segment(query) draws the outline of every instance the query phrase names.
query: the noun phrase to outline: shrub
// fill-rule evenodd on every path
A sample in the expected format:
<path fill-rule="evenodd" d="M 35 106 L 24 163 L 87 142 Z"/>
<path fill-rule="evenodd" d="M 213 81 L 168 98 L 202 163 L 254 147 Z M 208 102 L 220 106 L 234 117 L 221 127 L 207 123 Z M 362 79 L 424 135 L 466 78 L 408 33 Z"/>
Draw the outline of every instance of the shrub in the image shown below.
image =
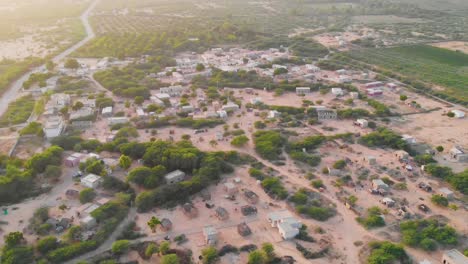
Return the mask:
<path fill-rule="evenodd" d="M 79 193 L 79 199 L 82 204 L 88 203 L 92 201 L 93 201 L 96 196 L 95 190 L 91 188 L 87 188 L 83 190 Z"/>
<path fill-rule="evenodd" d="M 236 147 L 241 147 L 245 145 L 249 140 L 249 138 L 248 137 L 244 135 L 241 135 L 236 137 L 231 141 L 231 145 L 235 146 Z"/>
<path fill-rule="evenodd" d="M 117 240 L 119 241 L 115 241 L 112 245 L 112 247 L 111 249 L 114 254 L 118 254 L 119 255 L 124 253 L 128 251 L 130 244 L 131 243 L 127 240 Z"/>
<path fill-rule="evenodd" d="M 432 195 L 431 199 L 432 203 L 433 203 L 439 206 L 446 207 L 449 205 L 448 199 L 440 195 Z"/>

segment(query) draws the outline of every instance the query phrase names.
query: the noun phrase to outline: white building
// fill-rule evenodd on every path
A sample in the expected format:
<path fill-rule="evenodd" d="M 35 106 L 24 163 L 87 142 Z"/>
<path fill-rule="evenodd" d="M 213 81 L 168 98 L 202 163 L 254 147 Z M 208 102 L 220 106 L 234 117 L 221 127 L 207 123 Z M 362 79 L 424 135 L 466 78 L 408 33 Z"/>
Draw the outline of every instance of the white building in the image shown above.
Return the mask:
<path fill-rule="evenodd" d="M 309 87 L 296 87 L 296 94 L 299 95 L 306 94 L 310 94 L 311 90 L 311 88 Z"/>
<path fill-rule="evenodd" d="M 138 117 L 143 118 L 141 117 L 146 117 L 147 115 L 142 108 L 137 108 L 136 111 Z"/>
<path fill-rule="evenodd" d="M 185 177 L 185 173 L 184 172 L 179 170 L 176 170 L 169 173 L 164 176 L 167 183 L 170 184 L 177 183 L 183 181 Z"/>
<path fill-rule="evenodd" d="M 205 226 L 203 229 L 203 234 L 205 239 L 205 243 L 209 245 L 214 245 L 217 243 L 218 239 L 218 232 L 214 226 L 208 225 L 210 226 Z"/>
<path fill-rule="evenodd" d="M 372 185 L 374 189 L 382 189 L 387 191 L 389 188 L 389 186 L 384 182 L 382 181 L 384 180 L 379 179 L 376 179 L 372 180 Z"/>
<path fill-rule="evenodd" d="M 446 199 L 450 200 L 454 198 L 454 192 L 449 189 L 445 187 L 441 188 L 437 191 L 437 194 L 441 196 L 446 198 Z"/>
<path fill-rule="evenodd" d="M 442 263 L 445 264 L 468 264 L 468 257 L 465 256 L 460 252 L 456 249 L 452 249 L 444 252 L 442 258 Z"/>
<path fill-rule="evenodd" d="M 224 119 L 226 119 L 228 116 L 227 112 L 223 110 L 220 110 L 215 113 L 217 113 L 217 117 Z"/>
<path fill-rule="evenodd" d="M 356 121 L 356 125 L 360 126 L 360 127 L 364 128 L 368 127 L 368 121 L 365 119 L 357 119 Z"/>
<path fill-rule="evenodd" d="M 340 75 L 339 78 L 339 82 L 342 83 L 348 83 L 352 82 L 352 78 L 350 76 L 346 75 Z"/>
<path fill-rule="evenodd" d="M 311 73 L 321 72 L 319 71 L 322 70 L 318 67 L 314 65 L 310 64 L 306 64 L 305 66 L 307 71 Z"/>
<path fill-rule="evenodd" d="M 331 90 L 332 94 L 334 94 L 336 96 L 343 96 L 344 94 L 344 92 L 342 88 L 332 88 Z"/>
<path fill-rule="evenodd" d="M 228 102 L 227 104 L 222 106 L 222 110 L 229 112 L 233 112 L 239 110 L 239 105 L 236 104 L 232 102 Z"/>
<path fill-rule="evenodd" d="M 107 117 L 111 117 L 113 112 L 113 107 L 111 106 L 107 106 L 109 107 L 104 107 L 101 112 L 102 116 Z"/>
<path fill-rule="evenodd" d="M 110 125 L 122 124 L 130 122 L 128 121 L 130 120 L 126 117 L 112 117 L 107 119 L 109 120 L 108 121 Z"/>
<path fill-rule="evenodd" d="M 82 178 L 81 180 L 81 184 L 86 187 L 91 188 L 96 188 L 102 183 L 103 179 L 103 178 L 97 175 L 93 174 L 88 174 L 88 175 Z"/>
<path fill-rule="evenodd" d="M 180 96 L 185 90 L 185 88 L 179 85 L 177 86 L 172 86 L 160 88 L 160 93 L 170 94 L 168 95 L 172 96 Z M 173 74 L 174 76 L 174 73 Z"/>
<path fill-rule="evenodd" d="M 82 103 L 84 107 L 95 108 L 96 106 L 96 101 L 95 99 L 81 98 L 82 99 L 78 99 L 77 102 L 81 102 Z"/>
<path fill-rule="evenodd" d="M 186 106 L 182 106 L 181 109 L 183 112 L 190 113 L 194 111 L 194 107 L 191 105 L 184 105 Z"/>
<path fill-rule="evenodd" d="M 94 109 L 89 107 L 84 107 L 76 111 L 71 112 L 69 118 L 71 120 L 81 119 L 84 118 L 89 117 L 93 115 L 94 115 Z"/>
<path fill-rule="evenodd" d="M 452 158 L 458 161 L 459 162 L 468 162 L 468 153 L 466 153 L 464 149 L 460 146 L 455 146 L 451 148 L 450 153 L 451 158 Z"/>
<path fill-rule="evenodd" d="M 262 99 L 259 97 L 255 97 L 257 98 L 252 98 L 251 100 L 251 104 L 257 105 L 255 104 L 260 104 L 262 103 Z"/>
<path fill-rule="evenodd" d="M 268 113 L 268 117 L 269 119 L 273 119 L 277 118 L 281 116 L 281 113 L 276 110 L 270 110 Z"/>
<path fill-rule="evenodd" d="M 461 111 L 462 110 L 458 110 L 454 109 L 456 110 L 451 110 L 451 111 L 454 115 L 455 118 L 460 118 L 460 119 L 465 117 L 465 112 Z"/>
<path fill-rule="evenodd" d="M 150 99 L 151 103 L 155 104 L 156 105 L 161 107 L 165 106 L 164 102 L 156 96 L 151 96 Z"/>
<path fill-rule="evenodd" d="M 415 144 L 417 143 L 416 139 L 412 136 L 405 134 L 403 135 L 402 136 L 402 141 L 403 139 L 406 143 L 411 144 Z"/>
<path fill-rule="evenodd" d="M 57 116 L 53 117 L 52 117 L 47 120 L 43 129 L 44 135 L 45 133 L 46 138 L 50 139 L 51 138 L 58 137 L 63 131 L 65 126 L 63 121 L 61 117 Z"/>
<path fill-rule="evenodd" d="M 299 230 L 302 226 L 302 223 L 292 216 L 290 212 L 286 210 L 283 210 L 274 212 L 268 214 L 268 220 L 272 227 L 277 227 L 280 234 L 282 238 L 286 240 L 291 239 L 295 237 L 299 234 Z"/>
<path fill-rule="evenodd" d="M 337 119 L 337 111 L 332 109 L 329 109 L 325 107 L 318 107 L 316 108 L 318 120 L 332 120 Z"/>
<path fill-rule="evenodd" d="M 172 97 L 169 94 L 165 93 L 156 93 L 154 96 L 159 99 L 162 100 L 168 100 Z"/>

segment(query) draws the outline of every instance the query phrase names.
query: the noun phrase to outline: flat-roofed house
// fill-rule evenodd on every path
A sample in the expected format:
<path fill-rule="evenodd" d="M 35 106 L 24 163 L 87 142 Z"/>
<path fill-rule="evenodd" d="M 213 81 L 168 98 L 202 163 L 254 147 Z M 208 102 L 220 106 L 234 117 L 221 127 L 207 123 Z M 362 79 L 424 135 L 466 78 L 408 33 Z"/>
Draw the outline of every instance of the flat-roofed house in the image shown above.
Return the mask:
<path fill-rule="evenodd" d="M 177 183 L 183 181 L 185 177 L 185 173 L 183 171 L 179 170 L 176 170 L 169 173 L 164 176 L 167 183 L 170 184 Z"/>
<path fill-rule="evenodd" d="M 445 264 L 468 264 L 468 257 L 464 256 L 461 252 L 455 249 L 453 249 L 444 252 L 442 258 L 442 263 Z"/>
<path fill-rule="evenodd" d="M 82 178 L 81 180 L 81 184 L 86 187 L 91 188 L 96 188 L 102 183 L 103 179 L 103 178 L 97 175 L 93 174 L 88 174 L 88 175 Z"/>
<path fill-rule="evenodd" d="M 310 94 L 311 90 L 311 88 L 309 87 L 296 87 L 296 93 L 297 95 L 301 95 Z"/>
<path fill-rule="evenodd" d="M 214 245 L 217 243 L 218 239 L 218 232 L 214 226 L 210 225 L 203 227 L 203 234 L 205 239 L 205 243 L 208 245 Z"/>

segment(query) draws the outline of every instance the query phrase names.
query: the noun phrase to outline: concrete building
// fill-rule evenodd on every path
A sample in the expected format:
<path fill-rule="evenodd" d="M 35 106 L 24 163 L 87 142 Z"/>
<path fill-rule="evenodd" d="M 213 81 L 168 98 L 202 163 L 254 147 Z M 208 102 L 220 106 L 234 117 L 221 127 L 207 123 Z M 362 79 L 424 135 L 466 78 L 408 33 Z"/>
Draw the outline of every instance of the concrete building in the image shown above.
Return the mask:
<path fill-rule="evenodd" d="M 268 214 L 268 220 L 272 227 L 277 227 L 280 234 L 283 239 L 287 240 L 293 238 L 299 234 L 299 230 L 302 226 L 302 223 L 292 216 L 290 212 L 286 210 L 283 210 L 274 212 Z"/>
<path fill-rule="evenodd" d="M 468 162 L 468 153 L 460 146 L 454 146 L 450 151 L 450 155 L 451 157 L 459 162 Z"/>
<path fill-rule="evenodd" d="M 129 121 L 130 120 L 126 117 L 111 117 L 113 118 L 108 118 L 108 121 L 109 125 L 113 125 L 120 124 L 128 123 Z"/>
<path fill-rule="evenodd" d="M 229 214 L 227 210 L 225 208 L 221 207 L 217 207 L 215 211 L 216 216 L 218 219 L 223 221 L 228 219 L 229 218 Z"/>
<path fill-rule="evenodd" d="M 64 162 L 67 167 L 74 167 L 79 165 L 82 157 L 84 156 L 80 153 L 75 153 L 66 158 Z"/>
<path fill-rule="evenodd" d="M 91 229 L 97 226 L 97 222 L 95 218 L 90 215 L 88 215 L 80 219 L 80 226 L 87 230 Z"/>
<path fill-rule="evenodd" d="M 252 204 L 256 204 L 258 202 L 259 198 L 259 196 L 255 193 L 254 192 L 249 190 L 245 190 L 244 192 L 244 196 L 247 201 Z"/>
<path fill-rule="evenodd" d="M 216 245 L 216 244 L 218 240 L 218 232 L 214 226 L 208 225 L 203 228 L 203 234 L 205 239 L 205 243 L 208 245 Z"/>
<path fill-rule="evenodd" d="M 252 232 L 249 226 L 244 222 L 242 223 L 237 226 L 237 230 L 240 236 L 241 235 L 243 237 L 250 235 Z"/>
<path fill-rule="evenodd" d="M 77 102 L 81 102 L 83 105 L 83 107 L 95 108 L 96 106 L 96 101 L 95 99 L 81 98 L 77 100 Z"/>
<path fill-rule="evenodd" d="M 408 160 L 409 158 L 409 153 L 403 150 L 398 150 L 394 152 L 395 156 L 396 158 L 397 156 L 397 159 L 401 161 L 402 160 Z"/>
<path fill-rule="evenodd" d="M 236 185 L 234 183 L 228 182 L 226 184 L 225 182 L 223 187 L 225 191 L 228 195 L 233 195 L 237 193 L 238 193 L 238 189 Z"/>
<path fill-rule="evenodd" d="M 160 93 L 164 94 L 168 94 L 172 97 L 176 96 L 180 96 L 185 90 L 185 88 L 179 85 L 175 86 L 172 86 L 160 88 Z M 173 74 L 174 76 L 174 73 Z"/>
<path fill-rule="evenodd" d="M 65 125 L 61 117 L 57 116 L 53 117 L 51 117 L 47 120 L 43 129 L 46 138 L 49 139 L 56 137 L 58 137 L 63 131 L 65 127 Z"/>
<path fill-rule="evenodd" d="M 216 112 L 217 114 L 216 118 L 217 117 L 218 117 L 222 119 L 224 119 L 228 118 L 228 115 L 226 111 L 222 110 Z"/>
<path fill-rule="evenodd" d="M 378 81 L 374 82 L 372 82 L 365 84 L 365 88 L 367 89 L 372 88 L 379 88 L 384 86 L 384 84 L 382 82 Z"/>
<path fill-rule="evenodd" d="M 161 107 L 164 107 L 165 105 L 165 104 L 162 100 L 155 96 L 151 96 L 150 99 L 151 103 Z"/>
<path fill-rule="evenodd" d="M 380 179 L 376 179 L 372 180 L 372 187 L 377 190 L 380 189 L 387 191 L 389 190 L 389 186 L 384 182 Z"/>
<path fill-rule="evenodd" d="M 167 218 L 163 218 L 162 220 L 161 218 L 161 229 L 166 232 L 171 230 L 173 225 L 171 221 Z"/>
<path fill-rule="evenodd" d="M 311 88 L 309 87 L 296 87 L 296 93 L 297 95 L 310 94 L 311 92 Z"/>
<path fill-rule="evenodd" d="M 262 103 L 262 99 L 260 97 L 256 97 L 251 99 L 251 104 L 257 105 L 255 104 L 260 104 Z"/>
<path fill-rule="evenodd" d="M 82 178 L 81 180 L 81 184 L 86 187 L 91 188 L 96 188 L 102 183 L 103 179 L 103 178 L 97 175 L 93 174 L 88 174 L 88 175 Z"/>
<path fill-rule="evenodd" d="M 337 111 L 332 109 L 329 109 L 324 107 L 322 108 L 316 108 L 318 120 L 332 120 L 337 119 Z"/>
<path fill-rule="evenodd" d="M 334 94 L 336 96 L 343 96 L 344 94 L 344 92 L 342 88 L 332 88 L 331 90 L 332 94 Z"/>
<path fill-rule="evenodd" d="M 366 88 L 367 95 L 372 96 L 378 96 L 383 95 L 383 90 L 379 88 L 368 88 L 367 90 Z"/>
<path fill-rule="evenodd" d="M 154 96 L 159 99 L 162 100 L 168 100 L 172 97 L 169 94 L 165 93 L 156 93 Z"/>
<path fill-rule="evenodd" d="M 460 110 L 451 110 L 451 113 L 453 113 L 455 118 L 459 118 L 460 119 L 465 117 L 465 112 L 464 112 Z"/>
<path fill-rule="evenodd" d="M 359 93 L 357 92 L 350 92 L 350 95 L 352 99 L 359 99 Z"/>
<path fill-rule="evenodd" d="M 403 135 L 402 136 L 402 141 L 403 139 L 406 143 L 411 144 L 415 144 L 417 143 L 416 139 L 413 136 L 405 134 Z"/>
<path fill-rule="evenodd" d="M 438 189 L 437 194 L 441 196 L 447 198 L 445 199 L 452 200 L 454 197 L 454 192 L 449 189 L 445 187 Z"/>
<path fill-rule="evenodd" d="M 453 249 L 444 252 L 442 258 L 442 263 L 445 264 L 468 264 L 468 257 L 464 256 L 462 253 L 455 249 Z"/>
<path fill-rule="evenodd" d="M 113 113 L 113 107 L 111 106 L 107 107 L 104 107 L 101 112 L 102 116 L 105 117 L 111 117 Z"/>
<path fill-rule="evenodd" d="M 182 206 L 182 210 L 184 214 L 185 215 L 190 218 L 193 218 L 197 216 L 198 215 L 198 211 L 194 206 L 194 205 L 190 203 L 186 203 Z"/>
<path fill-rule="evenodd" d="M 232 102 L 228 102 L 227 104 L 222 106 L 222 110 L 229 112 L 233 112 L 239 110 L 239 105 L 236 104 Z"/>
<path fill-rule="evenodd" d="M 276 110 L 270 110 L 268 113 L 267 119 L 268 117 L 268 119 L 272 119 L 279 118 L 281 115 L 281 113 Z"/>
<path fill-rule="evenodd" d="M 364 128 L 368 127 L 368 121 L 365 119 L 357 119 L 355 123 L 358 126 L 362 128 Z"/>
<path fill-rule="evenodd" d="M 190 113 L 194 111 L 194 107 L 191 105 L 184 105 L 186 106 L 182 106 L 181 109 L 182 111 L 186 113 Z"/>
<path fill-rule="evenodd" d="M 170 184 L 177 183 L 183 181 L 185 177 L 185 173 L 183 171 L 179 170 L 176 170 L 169 173 L 164 176 L 167 183 Z"/>
<path fill-rule="evenodd" d="M 71 112 L 70 115 L 69 119 L 72 120 L 87 118 L 92 116 L 93 114 L 94 116 L 94 108 L 88 107 L 82 107 L 81 109 Z"/>

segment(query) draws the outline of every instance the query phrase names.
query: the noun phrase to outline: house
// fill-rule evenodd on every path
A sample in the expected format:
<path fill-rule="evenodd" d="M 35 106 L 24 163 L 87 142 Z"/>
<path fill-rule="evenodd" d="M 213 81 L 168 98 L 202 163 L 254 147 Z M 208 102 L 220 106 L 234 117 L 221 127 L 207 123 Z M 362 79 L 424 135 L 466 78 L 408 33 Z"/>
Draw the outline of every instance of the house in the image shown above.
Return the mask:
<path fill-rule="evenodd" d="M 164 217 L 161 221 L 161 228 L 162 230 L 167 232 L 168 231 L 172 229 L 172 223 L 169 219 L 165 218 Z"/>
<path fill-rule="evenodd" d="M 320 72 L 321 69 L 318 67 L 314 65 L 310 64 L 306 64 L 305 67 L 308 72 L 313 73 Z"/>
<path fill-rule="evenodd" d="M 384 198 L 380 201 L 380 202 L 388 207 L 392 207 L 395 203 L 395 201 L 393 199 L 386 197 Z"/>
<path fill-rule="evenodd" d="M 337 111 L 332 109 L 328 109 L 324 107 L 322 108 L 318 107 L 320 108 L 316 108 L 318 120 L 332 120 L 337 119 Z"/>
<path fill-rule="evenodd" d="M 53 117 L 51 117 L 47 120 L 43 129 L 46 138 L 49 139 L 56 137 L 58 137 L 63 131 L 65 127 L 64 123 L 61 117 L 57 116 Z"/>
<path fill-rule="evenodd" d="M 336 74 L 342 75 L 347 74 L 347 70 L 343 69 L 341 69 L 334 72 L 338 73 Z"/>
<path fill-rule="evenodd" d="M 97 175 L 93 174 L 88 174 L 88 175 L 82 178 L 81 180 L 81 184 L 86 187 L 91 188 L 96 188 L 103 182 L 103 178 Z"/>
<path fill-rule="evenodd" d="M 137 108 L 136 111 L 137 116 L 140 118 L 146 117 L 147 115 L 142 108 Z"/>
<path fill-rule="evenodd" d="M 222 110 L 229 112 L 233 112 L 239 110 L 239 105 L 236 104 L 232 102 L 228 102 L 227 104 L 222 106 Z"/>
<path fill-rule="evenodd" d="M 258 105 L 256 104 L 260 104 L 262 103 L 262 99 L 259 97 L 255 97 L 257 98 L 252 98 L 251 100 L 251 104 Z"/>
<path fill-rule="evenodd" d="M 367 160 L 370 165 L 374 165 L 378 162 L 376 162 L 376 157 L 372 156 L 368 156 L 367 159 Z"/>
<path fill-rule="evenodd" d="M 64 107 L 70 105 L 71 100 L 70 95 L 61 93 L 55 93 L 57 94 L 52 94 L 48 103 L 49 104 L 55 108 L 59 110 Z"/>
<path fill-rule="evenodd" d="M 290 212 L 286 210 L 283 210 L 274 212 L 268 214 L 268 220 L 272 227 L 277 227 L 280 234 L 282 238 L 286 240 L 291 239 L 295 237 L 299 234 L 299 230 L 302 226 L 302 223 L 292 216 Z"/>
<path fill-rule="evenodd" d="M 220 220 L 227 220 L 229 217 L 229 215 L 226 209 L 222 207 L 217 207 L 215 211 L 216 215 L 216 217 Z"/>
<path fill-rule="evenodd" d="M 172 97 L 176 96 L 180 96 L 185 90 L 185 88 L 179 85 L 177 86 L 172 86 L 160 88 L 160 93 L 167 94 L 168 94 Z M 173 76 L 177 78 L 176 74 L 175 76 L 174 74 L 176 73 L 173 73 Z M 161 99 L 160 97 L 159 99 Z"/>
<path fill-rule="evenodd" d="M 81 102 L 83 105 L 83 107 L 91 108 L 95 108 L 96 106 L 96 101 L 95 99 L 81 98 L 77 100 L 77 102 Z"/>
<path fill-rule="evenodd" d="M 70 189 L 66 190 L 65 194 L 67 198 L 67 199 L 72 200 L 78 199 L 79 197 L 79 191 L 73 189 Z"/>
<path fill-rule="evenodd" d="M 182 112 L 189 113 L 193 112 L 194 111 L 194 107 L 191 105 L 186 105 L 181 107 Z"/>
<path fill-rule="evenodd" d="M 165 93 L 156 93 L 154 96 L 158 99 L 163 100 L 161 101 L 168 100 L 172 97 L 169 94 Z"/>
<path fill-rule="evenodd" d="M 244 196 L 247 201 L 252 204 L 256 204 L 258 202 L 259 198 L 257 194 L 252 191 L 248 190 L 245 190 L 244 192 Z"/>
<path fill-rule="evenodd" d="M 94 115 L 94 109 L 90 107 L 82 107 L 81 109 L 71 112 L 69 118 L 70 120 L 74 120 L 88 118 Z"/>
<path fill-rule="evenodd" d="M 403 160 L 407 160 L 409 159 L 409 155 L 406 151 L 400 150 L 394 152 L 396 158 L 397 157 L 399 161 Z"/>
<path fill-rule="evenodd" d="M 412 136 L 405 134 L 406 135 L 402 135 L 402 141 L 403 139 L 406 143 L 411 144 L 415 144 L 417 143 L 416 139 Z"/>
<path fill-rule="evenodd" d="M 193 218 L 197 216 L 198 215 L 198 211 L 197 210 L 194 206 L 194 205 L 190 203 L 186 203 L 182 206 L 182 210 L 184 214 L 185 215 L 190 218 Z"/>
<path fill-rule="evenodd" d="M 216 118 L 217 117 L 218 117 L 222 119 L 226 119 L 228 116 L 227 112 L 223 110 L 220 110 L 216 112 L 217 114 Z"/>
<path fill-rule="evenodd" d="M 372 96 L 378 96 L 383 95 L 383 90 L 379 88 L 368 88 L 366 89 L 367 95 Z"/>
<path fill-rule="evenodd" d="M 331 90 L 332 94 L 333 94 L 338 97 L 339 96 L 343 96 L 344 94 L 344 92 L 342 88 L 332 88 Z"/>
<path fill-rule="evenodd" d="M 380 179 L 374 179 L 373 181 L 372 179 L 372 184 L 373 188 L 377 190 L 381 189 L 387 191 L 388 191 L 389 187 L 387 184 Z"/>
<path fill-rule="evenodd" d="M 364 128 L 368 127 L 368 121 L 365 119 L 357 119 L 355 123 L 355 125 L 360 126 L 358 127 Z"/>
<path fill-rule="evenodd" d="M 352 99 L 359 99 L 359 93 L 357 92 L 350 92 L 350 95 Z"/>
<path fill-rule="evenodd" d="M 158 106 L 163 107 L 165 106 L 165 104 L 162 100 L 155 96 L 151 96 L 150 99 L 151 103 L 152 103 Z"/>
<path fill-rule="evenodd" d="M 245 216 L 251 215 L 253 214 L 257 214 L 257 209 L 255 206 L 247 205 L 246 205 L 241 207 L 241 213 Z"/>
<path fill-rule="evenodd" d="M 348 83 L 352 82 L 352 78 L 350 76 L 346 75 L 340 75 L 339 78 L 339 82 L 342 83 Z"/>
<path fill-rule="evenodd" d="M 128 123 L 129 121 L 130 120 L 126 117 L 112 117 L 107 119 L 109 124 L 109 125 L 113 126 L 112 125 Z"/>
<path fill-rule="evenodd" d="M 445 199 L 452 200 L 454 197 L 454 192 L 449 189 L 445 187 L 438 189 L 437 194 L 441 196 L 447 198 Z"/>
<path fill-rule="evenodd" d="M 237 193 L 238 191 L 238 189 L 236 185 L 230 182 L 226 182 L 228 183 L 224 183 L 224 187 L 223 187 L 227 194 L 229 195 L 233 195 Z"/>
<path fill-rule="evenodd" d="M 93 228 L 97 226 L 97 222 L 95 218 L 90 215 L 88 215 L 80 219 L 80 226 L 85 229 L 88 230 Z"/>
<path fill-rule="evenodd" d="M 176 170 L 169 173 L 164 176 L 167 183 L 170 184 L 177 183 L 183 181 L 185 177 L 185 173 L 183 171 L 179 170 Z"/>
<path fill-rule="evenodd" d="M 296 87 L 296 93 L 297 95 L 301 95 L 310 94 L 311 90 L 311 88 L 309 87 Z"/>
<path fill-rule="evenodd" d="M 208 245 L 212 245 L 212 246 L 216 244 L 218 240 L 218 232 L 214 226 L 208 225 L 203 228 L 203 234 L 205 239 L 205 243 Z"/>
<path fill-rule="evenodd" d="M 78 166 L 83 155 L 80 153 L 74 153 L 65 159 L 65 162 L 64 162 L 67 167 L 73 167 Z"/>
<path fill-rule="evenodd" d="M 459 162 L 468 162 L 468 153 L 460 146 L 454 146 L 450 151 L 450 155 L 451 157 Z"/>
<path fill-rule="evenodd" d="M 250 235 L 252 232 L 249 226 L 244 222 L 242 223 L 237 226 L 237 230 L 240 236 L 241 235 L 243 237 Z"/>
<path fill-rule="evenodd" d="M 443 254 L 442 259 L 442 263 L 445 264 L 468 264 L 468 257 L 464 256 L 461 252 L 456 249 L 450 249 L 452 250 L 445 251 Z"/>
<path fill-rule="evenodd" d="M 393 90 L 397 89 L 398 87 L 399 86 L 394 83 L 387 83 L 387 87 Z"/>
<path fill-rule="evenodd" d="M 367 89 L 372 88 L 378 88 L 384 86 L 384 84 L 382 82 L 378 81 L 374 82 L 372 82 L 365 84 L 365 88 Z"/>
<path fill-rule="evenodd" d="M 460 119 L 465 117 L 465 112 L 464 112 L 460 110 L 451 110 L 451 113 L 453 113 L 455 118 L 459 118 Z"/>
<path fill-rule="evenodd" d="M 113 112 L 113 107 L 111 106 L 107 106 L 109 107 L 104 107 L 101 112 L 102 116 L 105 117 L 111 117 Z"/>
<path fill-rule="evenodd" d="M 277 118 L 281 116 L 281 113 L 279 111 L 275 110 L 270 110 L 268 113 L 268 114 L 267 118 L 269 119 L 273 119 Z"/>

